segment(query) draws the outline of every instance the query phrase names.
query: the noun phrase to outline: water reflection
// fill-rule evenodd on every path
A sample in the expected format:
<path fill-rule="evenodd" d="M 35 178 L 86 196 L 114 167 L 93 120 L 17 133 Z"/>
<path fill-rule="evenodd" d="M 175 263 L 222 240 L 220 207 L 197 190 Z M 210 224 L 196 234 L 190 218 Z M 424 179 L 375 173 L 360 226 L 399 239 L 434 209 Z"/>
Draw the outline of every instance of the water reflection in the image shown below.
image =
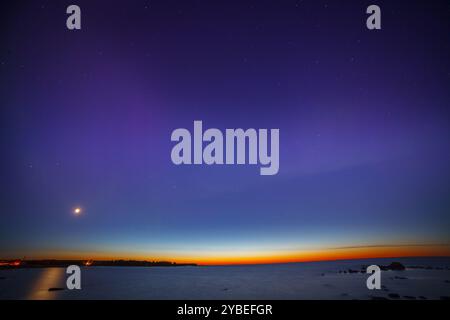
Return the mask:
<path fill-rule="evenodd" d="M 56 299 L 59 291 L 49 291 L 50 288 L 64 288 L 65 270 L 64 268 L 45 268 L 38 277 L 36 281 L 31 288 L 30 292 L 28 294 L 27 299 L 38 300 L 47 300 Z"/>

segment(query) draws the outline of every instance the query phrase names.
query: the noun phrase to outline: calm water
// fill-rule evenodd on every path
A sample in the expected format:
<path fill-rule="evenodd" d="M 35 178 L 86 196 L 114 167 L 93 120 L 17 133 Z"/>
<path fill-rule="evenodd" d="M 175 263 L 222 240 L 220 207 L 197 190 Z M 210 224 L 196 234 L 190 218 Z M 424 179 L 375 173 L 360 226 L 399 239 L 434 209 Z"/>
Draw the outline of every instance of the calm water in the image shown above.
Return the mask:
<path fill-rule="evenodd" d="M 360 270 L 362 265 L 377 264 L 388 264 L 393 261 L 399 261 L 406 265 L 415 265 L 450 268 L 450 258 L 416 258 L 400 259 L 383 259 L 268 265 L 236 266 L 172 267 L 94 267 L 82 268 L 82 290 L 65 290 L 66 273 L 64 268 L 0 270 L 0 299 L 370 299 L 374 296 L 387 298 L 389 294 L 395 293 L 402 296 L 424 297 L 428 299 L 438 299 L 443 296 L 450 296 L 450 270 L 441 270 L 409 269 L 405 271 L 390 271 L 382 272 L 382 280 L 383 290 L 370 291 L 366 287 L 367 274 L 356 273 L 348 274 L 338 273 L 339 270 L 355 269 Z M 64 288 L 59 291 L 49 291 L 48 288 Z"/>

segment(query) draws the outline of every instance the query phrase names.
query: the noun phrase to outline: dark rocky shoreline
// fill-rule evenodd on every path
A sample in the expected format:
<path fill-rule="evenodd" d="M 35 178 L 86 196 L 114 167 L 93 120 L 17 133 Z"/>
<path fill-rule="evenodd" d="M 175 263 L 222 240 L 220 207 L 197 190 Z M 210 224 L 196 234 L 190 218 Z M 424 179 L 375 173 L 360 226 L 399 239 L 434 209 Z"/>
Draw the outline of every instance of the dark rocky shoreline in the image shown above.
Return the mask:
<path fill-rule="evenodd" d="M 194 263 L 178 263 L 166 261 L 151 261 L 129 260 L 65 260 L 47 259 L 45 260 L 10 260 L 2 261 L 2 265 L 0 265 L 0 269 L 36 268 L 61 267 L 67 267 L 71 265 L 74 265 L 90 267 L 100 266 L 107 267 L 168 267 L 191 266 L 198 266 Z"/>

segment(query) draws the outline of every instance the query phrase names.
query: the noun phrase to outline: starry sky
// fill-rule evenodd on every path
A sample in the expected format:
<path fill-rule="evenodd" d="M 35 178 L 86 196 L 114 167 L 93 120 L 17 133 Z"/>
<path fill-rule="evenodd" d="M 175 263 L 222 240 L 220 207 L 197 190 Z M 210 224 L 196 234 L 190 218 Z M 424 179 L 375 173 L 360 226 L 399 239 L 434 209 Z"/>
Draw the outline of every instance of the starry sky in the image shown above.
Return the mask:
<path fill-rule="evenodd" d="M 131 258 L 212 263 L 293 261 L 392 255 L 450 255 L 450 146 L 450 6 L 448 1 L 288 1 L 80 1 L 33 1 L 2 4 L 0 27 L 1 188 L 0 197 L 0 258 Z M 280 172 L 273 176 L 259 176 L 259 166 L 175 166 L 170 160 L 172 130 L 179 128 L 193 129 L 193 120 L 202 120 L 205 128 L 280 128 Z M 382 30 L 370 31 L 366 28 L 366 7 L 376 2 L 382 9 Z M 66 27 L 66 7 L 72 3 L 81 6 L 82 30 L 69 32 Z M 74 208 L 81 208 L 81 214 L 74 214 Z"/>

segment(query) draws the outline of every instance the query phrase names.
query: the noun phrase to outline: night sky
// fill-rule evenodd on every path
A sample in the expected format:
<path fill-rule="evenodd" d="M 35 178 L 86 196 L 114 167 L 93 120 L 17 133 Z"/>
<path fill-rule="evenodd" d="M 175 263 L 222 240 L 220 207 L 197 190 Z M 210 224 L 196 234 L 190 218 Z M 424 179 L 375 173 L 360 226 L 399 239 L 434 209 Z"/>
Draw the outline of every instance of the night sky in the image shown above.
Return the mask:
<path fill-rule="evenodd" d="M 295 261 L 304 259 L 392 254 L 450 254 L 450 125 L 450 5 L 448 1 L 166 1 L 35 1 L 1 4 L 0 37 L 1 176 L 0 209 L 0 258 L 135 258 L 206 263 L 260 261 Z M 171 160 L 171 132 L 178 127 L 193 130 L 193 120 L 202 120 L 204 128 L 280 128 L 280 170 L 276 176 L 260 176 L 258 165 L 235 166 L 175 166 Z M 72 3 L 82 7 L 82 30 L 70 32 L 66 27 L 66 7 Z M 369 31 L 366 27 L 366 7 L 372 3 L 382 7 L 382 30 Z M 83 209 L 79 216 L 72 213 L 76 207 Z"/>

